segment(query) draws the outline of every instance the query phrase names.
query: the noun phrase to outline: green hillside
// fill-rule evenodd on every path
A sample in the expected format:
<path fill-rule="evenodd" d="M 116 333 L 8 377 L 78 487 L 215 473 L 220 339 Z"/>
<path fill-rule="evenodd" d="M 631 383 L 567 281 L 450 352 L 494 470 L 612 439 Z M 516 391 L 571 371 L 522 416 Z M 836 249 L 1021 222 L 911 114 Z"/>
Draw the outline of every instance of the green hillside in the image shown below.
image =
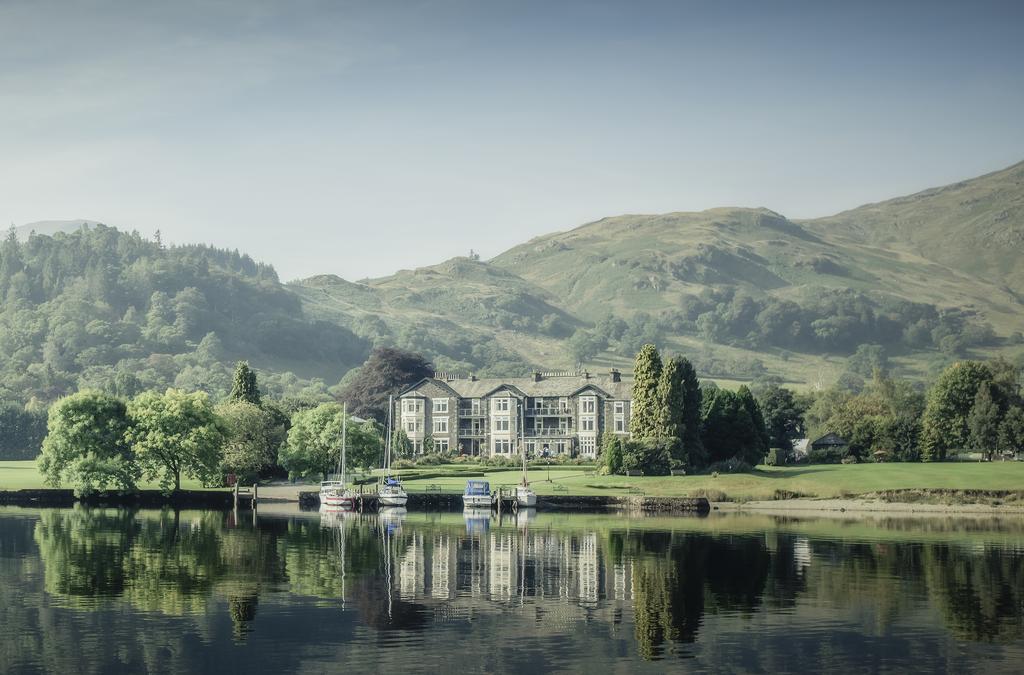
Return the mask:
<path fill-rule="evenodd" d="M 1005 293 L 1024 298 L 1024 161 L 1002 170 L 976 178 L 898 198 L 864 206 L 829 217 L 804 223 L 809 230 L 840 243 L 850 243 L 860 246 L 881 247 L 899 252 L 903 256 L 931 261 L 991 283 Z"/>
<path fill-rule="evenodd" d="M 315 390 L 335 383 L 347 370 L 363 361 L 370 345 L 339 325 L 309 317 L 298 298 L 279 282 L 273 268 L 239 253 L 200 246 L 167 246 L 101 225 L 52 236 L 34 234 L 22 243 L 12 230 L 0 246 L 0 400 L 24 403 L 34 398 L 45 402 L 85 386 L 123 395 L 175 386 L 223 395 L 230 389 L 233 361 L 245 358 L 268 373 L 261 379 L 267 389 L 280 393 L 297 393 L 311 386 Z"/>

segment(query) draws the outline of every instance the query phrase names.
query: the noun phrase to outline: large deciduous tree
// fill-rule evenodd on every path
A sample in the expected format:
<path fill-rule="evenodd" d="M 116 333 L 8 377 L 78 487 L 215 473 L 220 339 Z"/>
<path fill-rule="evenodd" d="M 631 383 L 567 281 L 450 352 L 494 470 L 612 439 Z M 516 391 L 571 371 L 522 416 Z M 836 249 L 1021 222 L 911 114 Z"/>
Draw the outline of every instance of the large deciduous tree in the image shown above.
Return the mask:
<path fill-rule="evenodd" d="M 632 405 L 630 421 L 630 431 L 633 439 L 658 438 L 658 421 L 661 416 L 659 412 L 658 386 L 661 377 L 662 361 L 657 349 L 653 344 L 645 344 L 636 356 L 634 368 L 634 382 L 632 392 Z"/>
<path fill-rule="evenodd" d="M 757 464 L 764 456 L 761 435 L 743 399 L 735 392 L 726 389 L 714 388 L 704 392 L 702 436 L 709 462 L 713 463 L 734 458 L 740 459 L 750 464 Z"/>
<path fill-rule="evenodd" d="M 334 403 L 324 403 L 312 409 L 297 412 L 292 419 L 292 424 L 287 436 L 287 441 L 280 451 L 279 462 L 291 475 L 298 476 L 319 475 L 325 478 L 339 463 L 342 441 L 342 429 L 346 426 L 346 457 L 348 465 L 368 467 L 375 465 L 379 458 L 380 438 L 378 429 L 372 419 L 358 424 L 350 418 L 344 426 L 344 414 L 341 406 Z"/>
<path fill-rule="evenodd" d="M 93 391 L 82 391 L 59 400 L 50 408 L 47 433 L 38 463 L 47 485 L 58 486 L 64 483 L 71 484 L 80 495 L 100 489 L 134 490 L 140 474 L 139 468 L 125 440 L 125 435 L 129 425 L 125 403 L 117 398 Z"/>
<path fill-rule="evenodd" d="M 224 423 L 227 433 L 222 464 L 224 472 L 236 474 L 239 480 L 249 481 L 256 478 L 262 471 L 276 464 L 278 451 L 286 436 L 285 426 L 275 412 L 246 401 L 230 400 L 217 406 L 216 411 Z"/>
<path fill-rule="evenodd" d="M 365 418 L 373 418 L 382 424 L 386 421 L 388 397 L 399 392 L 403 388 L 433 374 L 433 369 L 430 363 L 421 355 L 399 349 L 382 347 L 374 350 L 355 375 L 344 388 L 340 397 L 348 406 L 349 413 Z"/>
<path fill-rule="evenodd" d="M 1024 452 L 1024 408 L 1017 406 L 1011 406 L 1000 423 L 998 434 L 998 442 L 1000 451 L 1007 455 L 1016 455 Z"/>
<path fill-rule="evenodd" d="M 942 461 L 950 450 L 968 447 L 970 432 L 967 420 L 982 382 L 992 382 L 992 373 L 985 364 L 973 361 L 963 361 L 952 364 L 942 373 L 929 391 L 922 421 L 922 458 L 926 461 Z"/>
<path fill-rule="evenodd" d="M 125 435 L 146 477 L 158 480 L 163 491 L 180 490 L 182 474 L 209 484 L 218 479 L 227 432 L 223 423 L 216 414 L 205 392 L 188 393 L 169 388 L 165 393 L 145 392 L 129 402 L 127 409 L 130 427 Z"/>
<path fill-rule="evenodd" d="M 797 403 L 791 390 L 776 385 L 772 385 L 762 391 L 759 398 L 759 403 L 763 412 L 769 439 L 769 446 L 780 449 L 786 458 L 792 451 L 792 442 L 801 434 L 803 427 L 803 409 Z"/>

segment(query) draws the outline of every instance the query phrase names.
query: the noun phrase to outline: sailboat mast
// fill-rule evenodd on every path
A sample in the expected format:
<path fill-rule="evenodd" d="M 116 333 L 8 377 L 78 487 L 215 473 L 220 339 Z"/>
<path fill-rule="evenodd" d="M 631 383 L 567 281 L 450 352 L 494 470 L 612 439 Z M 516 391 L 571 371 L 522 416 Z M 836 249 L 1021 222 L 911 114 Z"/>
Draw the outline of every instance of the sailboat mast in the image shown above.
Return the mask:
<path fill-rule="evenodd" d="M 347 402 L 343 406 L 342 442 L 341 455 L 341 476 L 342 486 L 344 487 L 346 480 L 346 470 L 347 430 Z"/>

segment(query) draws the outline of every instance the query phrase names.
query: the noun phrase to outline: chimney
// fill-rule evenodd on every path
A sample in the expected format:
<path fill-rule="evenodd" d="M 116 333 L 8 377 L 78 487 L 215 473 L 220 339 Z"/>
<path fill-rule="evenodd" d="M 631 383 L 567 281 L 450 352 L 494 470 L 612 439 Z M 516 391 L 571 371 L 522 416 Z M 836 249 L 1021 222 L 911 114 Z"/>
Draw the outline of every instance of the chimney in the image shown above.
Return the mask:
<path fill-rule="evenodd" d="M 533 378 L 533 382 L 537 382 L 541 381 L 542 377 L 541 373 L 537 371 L 532 372 Z"/>
<path fill-rule="evenodd" d="M 590 375 L 589 371 L 584 371 L 583 374 L 584 379 L 589 380 L 590 376 Z"/>
<path fill-rule="evenodd" d="M 619 370 L 613 367 L 610 371 L 612 382 L 621 382 L 621 374 Z"/>
<path fill-rule="evenodd" d="M 474 382 L 477 381 L 477 378 L 475 374 L 470 374 L 469 379 Z"/>

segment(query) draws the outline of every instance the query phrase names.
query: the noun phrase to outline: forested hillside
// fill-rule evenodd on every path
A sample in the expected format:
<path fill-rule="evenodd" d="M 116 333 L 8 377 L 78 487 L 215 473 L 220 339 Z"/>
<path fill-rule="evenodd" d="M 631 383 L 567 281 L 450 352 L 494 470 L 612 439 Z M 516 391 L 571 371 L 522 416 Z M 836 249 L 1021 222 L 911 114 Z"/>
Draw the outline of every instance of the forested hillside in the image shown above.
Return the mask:
<path fill-rule="evenodd" d="M 20 243 L 12 231 L 0 247 L 0 399 L 24 403 L 34 398 L 47 402 L 66 392 L 88 387 L 122 395 L 172 386 L 224 395 L 230 388 L 232 361 L 242 357 L 269 371 L 263 380 L 268 390 L 294 393 L 309 386 L 322 391 L 324 383 L 309 382 L 315 377 L 333 385 L 349 368 L 362 362 L 368 350 L 367 343 L 341 326 L 307 317 L 297 296 L 280 284 L 273 268 L 239 253 L 200 246 L 168 246 L 97 224 L 90 228 L 52 236 L 35 235 Z"/>

